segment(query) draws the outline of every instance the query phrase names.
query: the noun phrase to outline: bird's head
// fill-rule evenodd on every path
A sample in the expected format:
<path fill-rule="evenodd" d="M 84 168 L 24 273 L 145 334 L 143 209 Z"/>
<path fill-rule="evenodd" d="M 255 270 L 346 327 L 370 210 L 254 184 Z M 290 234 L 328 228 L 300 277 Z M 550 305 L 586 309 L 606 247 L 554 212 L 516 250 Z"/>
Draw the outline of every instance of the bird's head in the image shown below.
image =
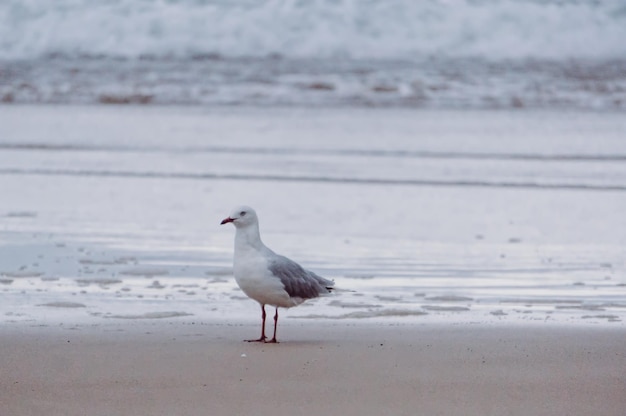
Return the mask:
<path fill-rule="evenodd" d="M 248 206 L 240 206 L 232 210 L 230 215 L 221 222 L 222 225 L 228 223 L 232 223 L 235 227 L 240 228 L 255 224 L 258 222 L 257 216 L 255 210 Z"/>

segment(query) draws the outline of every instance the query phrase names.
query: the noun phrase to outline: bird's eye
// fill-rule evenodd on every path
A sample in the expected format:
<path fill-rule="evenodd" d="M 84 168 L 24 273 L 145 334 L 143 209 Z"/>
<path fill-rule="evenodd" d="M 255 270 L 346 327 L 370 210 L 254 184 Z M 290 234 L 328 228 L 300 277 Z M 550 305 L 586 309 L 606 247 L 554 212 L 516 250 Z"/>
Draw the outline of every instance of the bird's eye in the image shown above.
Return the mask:
<path fill-rule="evenodd" d="M 240 213 L 240 217 L 241 215 L 242 217 L 246 215 L 246 211 L 241 211 Z"/>

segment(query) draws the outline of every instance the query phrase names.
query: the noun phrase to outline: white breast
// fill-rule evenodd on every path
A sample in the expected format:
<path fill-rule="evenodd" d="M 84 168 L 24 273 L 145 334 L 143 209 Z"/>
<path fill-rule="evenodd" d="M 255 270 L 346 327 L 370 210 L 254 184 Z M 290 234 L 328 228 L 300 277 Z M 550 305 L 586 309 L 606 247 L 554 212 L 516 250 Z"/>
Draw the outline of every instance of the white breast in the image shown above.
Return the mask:
<path fill-rule="evenodd" d="M 284 307 L 291 307 L 300 303 L 290 298 L 279 278 L 273 275 L 267 267 L 267 261 L 257 250 L 250 250 L 235 257 L 234 268 L 234 273 L 235 279 L 238 285 L 246 295 L 262 304 Z"/>

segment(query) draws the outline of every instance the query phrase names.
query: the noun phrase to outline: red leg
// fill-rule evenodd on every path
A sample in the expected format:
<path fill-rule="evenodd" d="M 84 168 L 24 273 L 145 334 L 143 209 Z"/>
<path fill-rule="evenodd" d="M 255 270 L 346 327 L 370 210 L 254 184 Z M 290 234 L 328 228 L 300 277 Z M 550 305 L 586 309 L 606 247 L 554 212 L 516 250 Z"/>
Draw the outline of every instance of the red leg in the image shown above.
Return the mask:
<path fill-rule="evenodd" d="M 265 328 L 266 314 L 264 306 L 266 305 L 261 304 L 262 314 L 262 329 L 261 336 L 259 339 L 245 340 L 248 342 L 265 342 L 266 338 L 265 333 Z"/>
<path fill-rule="evenodd" d="M 278 343 L 278 342 L 276 338 L 277 325 L 278 317 L 278 310 L 277 306 L 275 310 L 274 321 L 274 327 L 273 338 L 269 341 L 266 342 L 270 343 Z"/>

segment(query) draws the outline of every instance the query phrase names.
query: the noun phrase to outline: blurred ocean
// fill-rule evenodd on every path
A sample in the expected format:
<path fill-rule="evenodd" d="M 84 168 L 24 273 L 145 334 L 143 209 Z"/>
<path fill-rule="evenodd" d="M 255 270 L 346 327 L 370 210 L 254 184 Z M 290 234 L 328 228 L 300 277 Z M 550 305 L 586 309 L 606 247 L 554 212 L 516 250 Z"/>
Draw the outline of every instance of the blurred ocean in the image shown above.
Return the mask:
<path fill-rule="evenodd" d="M 498 1 L 460 0 L 312 0 L 57 0 L 50 2 L 35 0 L 3 0 L 0 4 L 0 103 L 159 104 L 256 106 L 382 106 L 436 108 L 501 108 L 626 109 L 626 3 L 622 0 L 502 0 Z"/>

